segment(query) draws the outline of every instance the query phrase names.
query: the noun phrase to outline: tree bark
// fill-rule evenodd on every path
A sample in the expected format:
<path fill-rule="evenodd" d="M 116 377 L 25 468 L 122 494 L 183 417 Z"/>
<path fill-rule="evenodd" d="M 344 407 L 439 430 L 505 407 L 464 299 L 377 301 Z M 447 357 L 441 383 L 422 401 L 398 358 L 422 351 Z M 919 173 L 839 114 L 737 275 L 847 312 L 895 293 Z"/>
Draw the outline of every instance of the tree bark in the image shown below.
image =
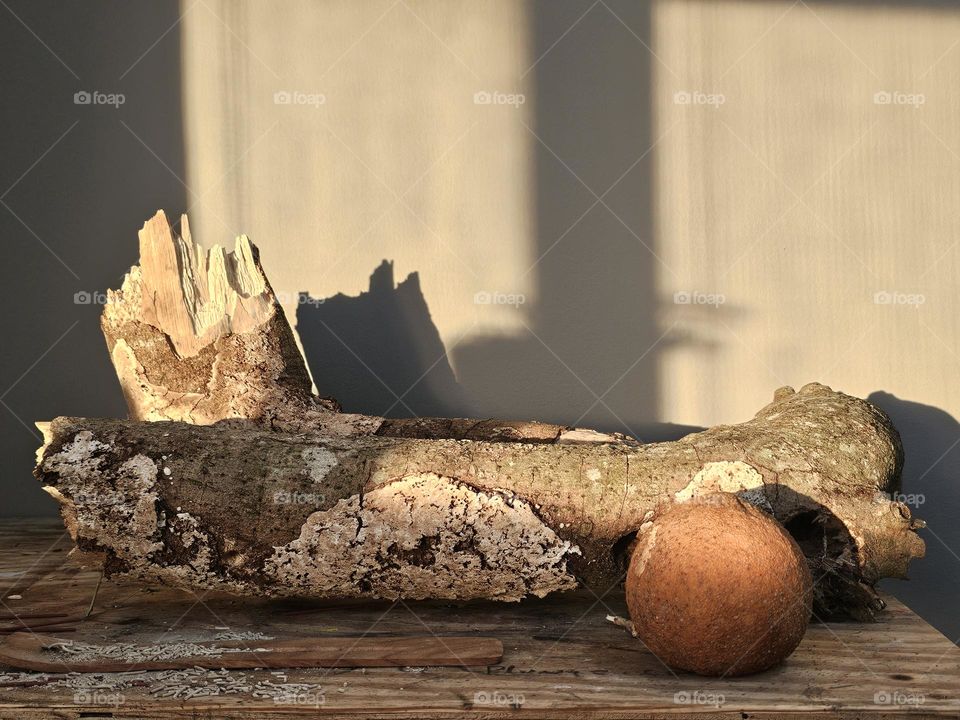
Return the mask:
<path fill-rule="evenodd" d="M 312 396 L 310 377 L 290 327 L 261 266 L 257 249 L 244 235 L 237 238 L 233 252 L 215 246 L 208 252 L 193 242 L 187 217 L 181 219 L 181 235 L 177 234 L 161 210 L 139 231 L 140 264 L 132 267 L 119 290 L 110 290 L 100 322 L 132 419 L 149 420 L 178 420 L 202 425 L 233 417 L 295 425 L 312 413 L 339 409 L 334 401 Z"/>
<path fill-rule="evenodd" d="M 140 231 L 141 265 L 133 267 L 119 292 L 111 292 L 102 318 L 105 335 L 133 420 L 60 418 L 42 425 L 47 441 L 39 453 L 36 476 L 61 503 L 64 518 L 80 550 L 105 562 L 107 572 L 198 589 L 218 589 L 246 595 L 514 600 L 588 584 L 601 593 L 621 579 L 632 538 L 660 501 L 692 502 L 718 491 L 736 492 L 773 514 L 797 538 L 811 565 L 820 612 L 868 616 L 881 605 L 872 587 L 881 577 L 904 577 L 911 558 L 922 556 L 924 545 L 915 532 L 922 525 L 892 494 L 899 492 L 902 451 L 897 432 L 879 408 L 816 383 L 778 390 L 773 401 L 747 423 L 716 427 L 671 443 L 642 445 L 627 437 L 534 422 L 424 418 L 391 420 L 338 412 L 334 401 L 315 397 L 293 335 L 250 242 L 240 237 L 233 253 L 194 246 L 184 217 L 181 239 L 160 212 Z"/>
<path fill-rule="evenodd" d="M 769 511 L 798 536 L 818 581 L 818 599 L 821 610 L 867 612 L 878 607 L 871 586 L 881 577 L 904 577 L 909 561 L 924 552 L 908 507 L 889 498 L 898 488 L 900 450 L 889 420 L 867 403 L 812 383 L 796 393 L 786 388 L 752 420 L 739 425 L 721 426 L 669 443 L 641 445 L 626 440 L 596 443 L 525 443 L 283 433 L 250 421 L 227 421 L 213 425 L 59 418 L 44 428 L 48 438 L 36 471 L 45 488 L 61 502 L 66 523 L 81 550 L 102 555 L 108 572 L 198 589 L 220 589 L 242 594 L 398 598 L 488 598 L 508 600 L 570 588 L 582 581 L 602 591 L 621 579 L 627 545 L 659 501 L 693 501 L 717 490 L 736 492 Z"/>

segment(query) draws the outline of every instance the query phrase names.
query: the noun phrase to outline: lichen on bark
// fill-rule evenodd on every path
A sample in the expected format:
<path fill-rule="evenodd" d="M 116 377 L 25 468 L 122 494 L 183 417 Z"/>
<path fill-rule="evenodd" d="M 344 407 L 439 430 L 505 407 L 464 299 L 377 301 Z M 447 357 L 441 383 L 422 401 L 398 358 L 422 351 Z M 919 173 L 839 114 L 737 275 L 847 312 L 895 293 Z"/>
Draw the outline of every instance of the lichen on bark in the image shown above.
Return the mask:
<path fill-rule="evenodd" d="M 542 597 L 553 591 L 576 588 L 576 580 L 567 570 L 567 558 L 580 550 L 562 539 L 538 517 L 529 503 L 508 493 L 483 492 L 459 482 L 429 473 L 404 478 L 370 491 L 340 500 L 334 507 L 309 515 L 297 539 L 276 549 L 265 565 L 265 572 L 283 592 L 348 597 L 520 600 L 528 594 Z"/>
<path fill-rule="evenodd" d="M 511 499 L 514 510 L 528 508 L 530 515 L 511 515 L 522 530 L 522 516 L 569 545 L 564 572 L 603 591 L 621 578 L 628 542 L 660 502 L 694 500 L 702 490 L 736 491 L 773 515 L 800 538 L 818 583 L 818 602 L 822 611 L 869 614 L 879 606 L 872 585 L 882 577 L 905 575 L 910 559 L 924 554 L 917 523 L 890 494 L 899 490 L 899 448 L 886 417 L 870 404 L 813 383 L 796 392 L 779 392 L 774 402 L 745 424 L 718 427 L 669 443 L 645 445 L 627 441 L 562 444 L 283 433 L 253 421 L 230 420 L 212 425 L 58 418 L 47 429 L 49 440 L 37 471 L 42 483 L 62 500 L 65 516 L 84 516 L 76 524 L 79 547 L 106 553 L 110 570 L 197 587 L 219 587 L 247 594 L 301 594 L 322 597 L 472 597 L 477 590 L 454 559 L 434 566 L 428 578 L 409 561 L 401 572 L 386 572 L 391 562 L 416 559 L 418 552 L 456 559 L 453 528 L 464 528 L 463 491 L 470 498 Z M 159 531 L 142 536 L 165 547 L 160 553 L 148 545 L 131 546 L 124 525 L 110 522 L 112 509 L 76 501 L 79 492 L 120 490 L 117 480 L 132 455 L 143 456 L 157 467 L 154 489 L 123 496 L 129 506 L 154 493 Z M 439 507 L 407 526 L 398 520 L 377 526 L 384 536 L 372 544 L 337 545 L 338 539 L 372 538 L 372 528 L 385 517 L 409 519 L 410 508 L 428 508 Z M 502 551 L 527 557 L 531 536 L 501 539 Z M 348 550 L 349 561 L 334 562 L 330 554 L 339 546 Z M 514 597 L 491 583 L 485 597 Z M 548 560 L 559 546 L 548 543 L 539 550 Z M 384 572 L 367 572 L 379 552 Z M 297 571 L 277 573 L 279 556 Z M 361 497 L 384 503 L 362 508 Z"/>

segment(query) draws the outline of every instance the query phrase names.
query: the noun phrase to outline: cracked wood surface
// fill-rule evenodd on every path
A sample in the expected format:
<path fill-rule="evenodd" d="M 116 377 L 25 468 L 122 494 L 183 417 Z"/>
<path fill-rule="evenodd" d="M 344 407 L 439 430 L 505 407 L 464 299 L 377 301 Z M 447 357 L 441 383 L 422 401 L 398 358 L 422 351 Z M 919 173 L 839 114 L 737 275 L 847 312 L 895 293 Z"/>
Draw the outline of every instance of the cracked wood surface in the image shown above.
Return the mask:
<path fill-rule="evenodd" d="M 335 407 L 335 403 L 312 396 L 310 378 L 290 327 L 261 266 L 258 251 L 244 235 L 237 238 L 233 252 L 216 246 L 206 251 L 193 242 L 186 214 L 181 218 L 179 235 L 161 210 L 139 232 L 140 264 L 132 267 L 119 290 L 110 290 L 101 319 L 102 330 L 132 418 L 147 420 L 176 420 L 204 424 L 230 417 L 254 417 L 266 420 L 276 414 L 279 423 L 311 412 Z"/>
<path fill-rule="evenodd" d="M 215 719 L 321 717 L 458 719 L 463 718 L 611 718 L 622 720 L 667 717 L 741 720 L 743 716 L 781 720 L 809 717 L 875 720 L 897 717 L 957 717 L 960 712 L 960 650 L 895 599 L 884 595 L 889 607 L 877 623 L 813 623 L 798 649 L 780 668 L 751 677 L 718 680 L 670 672 L 623 629 L 605 620 L 606 614 L 626 614 L 622 591 L 616 588 L 598 598 L 585 591 L 514 604 L 483 602 L 325 602 L 241 600 L 216 593 L 204 596 L 165 587 L 106 582 L 102 587 L 92 616 L 63 638 L 101 645 L 112 642 L 137 644 L 209 642 L 222 632 L 295 639 L 318 634 L 329 637 L 492 636 L 504 642 L 504 660 L 492 667 L 287 670 L 283 679 L 266 670 L 193 673 L 180 684 L 222 694 L 205 697 L 158 697 L 170 691 L 171 681 L 153 673 L 76 678 L 68 664 L 55 674 L 0 671 L 0 718 L 13 720 L 70 719 L 85 717 L 142 718 L 202 717 Z M 0 523 L 0 573 L 16 580 L 17 601 L 4 596 L 7 607 L 21 614 L 63 612 L 74 616 L 85 612 L 98 577 L 67 560 L 62 527 L 49 521 L 7 521 Z M 316 688 L 308 702 L 279 703 L 252 695 L 257 683 L 294 683 Z M 217 688 L 249 688 L 228 694 Z"/>

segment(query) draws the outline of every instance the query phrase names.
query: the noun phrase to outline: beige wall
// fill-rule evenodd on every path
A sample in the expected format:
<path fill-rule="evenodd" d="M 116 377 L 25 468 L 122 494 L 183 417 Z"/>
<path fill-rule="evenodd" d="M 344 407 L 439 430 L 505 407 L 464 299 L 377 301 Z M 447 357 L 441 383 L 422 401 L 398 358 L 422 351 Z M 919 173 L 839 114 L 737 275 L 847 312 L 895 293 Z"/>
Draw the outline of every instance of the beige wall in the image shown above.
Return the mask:
<path fill-rule="evenodd" d="M 657 348 L 660 391 L 656 411 L 640 418 L 703 425 L 746 417 L 779 385 L 818 379 L 859 395 L 882 389 L 960 413 L 960 389 L 951 380 L 957 359 L 958 320 L 951 301 L 959 235 L 960 55 L 960 13 L 941 10 L 836 4 L 661 2 L 652 5 L 651 113 L 655 148 L 653 236 L 645 261 L 656 269 L 658 329 L 669 332 Z M 245 231 L 259 244 L 278 290 L 357 294 L 382 258 L 394 259 L 399 277 L 418 270 L 434 322 L 448 345 L 479 334 L 524 332 L 539 299 L 531 266 L 538 256 L 534 161 L 537 99 L 531 77 L 530 5 L 510 2 L 308 2 L 283 4 L 222 2 L 196 5 L 186 0 L 183 42 L 189 199 L 196 236 L 207 245 Z M 476 306 L 472 296 L 481 291 L 521 293 L 526 301 L 522 308 Z M 523 106 L 477 106 L 472 100 L 478 89 L 526 94 Z M 324 94 L 322 106 L 275 105 L 273 95 L 281 90 Z M 674 292 L 687 290 L 724 296 L 720 307 L 674 304 Z M 885 90 L 924 95 L 921 106 L 874 104 L 874 93 Z M 924 295 L 923 305 L 876 305 L 873 296 L 882 291 Z M 675 92 L 723 94 L 720 106 L 676 103 Z M 560 43 L 589 42 L 576 34 L 592 22 L 587 16 Z M 617 177 L 597 181 L 597 193 Z"/>
<path fill-rule="evenodd" d="M 418 270 L 424 297 L 460 384 L 450 412 L 535 417 L 625 431 L 647 439 L 680 433 L 664 423 L 703 425 L 747 419 L 781 385 L 817 380 L 859 396 L 870 396 L 894 416 L 907 447 L 907 490 L 928 495 L 918 512 L 930 521 L 929 556 L 904 597 L 948 632 L 960 633 L 960 621 L 942 610 L 960 597 L 957 471 L 960 466 L 960 389 L 954 380 L 960 348 L 956 296 L 960 233 L 960 8 L 944 3 L 637 2 L 377 1 L 269 3 L 184 0 L 183 47 L 186 154 L 193 228 L 206 245 L 246 231 L 262 249 L 266 268 L 280 291 L 357 295 L 381 258 L 394 259 L 399 278 Z M 318 107 L 273 104 L 275 91 L 322 93 L 327 101 Z M 520 107 L 473 104 L 475 91 L 524 93 Z M 475 304 L 481 291 L 523 294 L 520 307 Z M 707 304 L 675 302 L 684 291 Z"/>
<path fill-rule="evenodd" d="M 661 411 L 664 418 L 705 425 L 743 418 L 769 397 L 770 387 L 816 380 L 872 400 L 890 413 L 903 437 L 906 455 L 904 490 L 912 496 L 913 512 L 927 520 L 928 557 L 912 567 L 912 583 L 889 583 L 887 587 L 956 641 L 960 639 L 960 620 L 949 610 L 960 600 L 960 534 L 955 520 L 960 509 L 960 386 L 956 381 L 960 350 L 957 286 L 960 228 L 960 8 L 911 4 L 876 6 L 866 3 L 660 3 L 653 10 L 654 46 L 660 59 L 653 96 L 658 132 L 667 132 L 656 156 L 656 236 L 667 271 L 658 274 L 666 318 L 686 340 L 670 345 L 661 358 Z M 723 305 L 674 305 L 669 300 L 678 289 L 725 296 Z M 678 90 L 725 96 L 722 105 L 674 103 Z"/>
<path fill-rule="evenodd" d="M 745 416 L 768 397 L 770 386 L 819 380 L 862 397 L 880 389 L 960 414 L 960 386 L 955 381 L 960 339 L 955 291 L 960 233 L 960 91 L 960 13 L 929 9 L 836 4 L 663 2 L 655 10 L 656 46 L 664 65 L 656 78 L 655 110 L 659 127 L 671 128 L 657 155 L 657 222 L 664 261 L 674 271 L 659 276 L 665 299 L 677 288 L 724 294 L 727 303 L 717 308 L 671 307 L 669 316 L 693 336 L 711 341 L 710 347 L 677 345 L 664 359 L 664 416 L 705 425 Z M 725 95 L 723 105 L 677 105 L 672 100 L 677 89 Z M 875 105 L 875 92 L 923 94 L 923 105 Z M 874 295 L 883 291 L 923 295 L 923 305 L 877 305 Z"/>
<path fill-rule="evenodd" d="M 185 0 L 184 41 L 187 183 L 195 191 L 190 212 L 195 237 L 209 245 L 244 231 L 259 245 L 276 289 L 294 297 L 305 290 L 317 297 L 365 291 L 370 273 L 384 259 L 394 259 L 398 280 L 416 270 L 441 335 L 447 343 L 472 332 L 515 328 L 512 309 L 475 306 L 473 294 L 483 291 L 531 294 L 516 269 L 530 265 L 530 138 L 522 123 L 530 123 L 531 105 L 476 105 L 474 92 L 524 93 L 515 71 L 527 58 L 526 14 L 519 4 L 429 3 L 388 0 L 266 3 L 221 1 L 198 4 Z M 277 92 L 321 96 L 286 105 L 273 102 Z"/>

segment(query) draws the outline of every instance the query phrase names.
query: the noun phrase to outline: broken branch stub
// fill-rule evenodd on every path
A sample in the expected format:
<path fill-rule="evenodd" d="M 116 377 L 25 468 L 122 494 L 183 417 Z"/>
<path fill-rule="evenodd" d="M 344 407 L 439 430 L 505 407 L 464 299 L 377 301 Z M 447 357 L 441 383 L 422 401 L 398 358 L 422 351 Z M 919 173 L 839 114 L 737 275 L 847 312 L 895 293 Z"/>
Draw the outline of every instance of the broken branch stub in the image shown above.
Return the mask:
<path fill-rule="evenodd" d="M 236 417 L 283 423 L 306 413 L 331 409 L 335 404 L 312 395 L 310 378 L 287 320 L 260 265 L 259 252 L 246 236 L 237 237 L 233 252 L 214 245 L 208 252 L 193 242 L 187 217 L 181 217 L 181 234 L 177 234 L 161 210 L 139 232 L 140 264 L 132 267 L 119 290 L 110 290 L 100 322 L 132 418 L 142 420 L 175 420 L 203 424 Z"/>
<path fill-rule="evenodd" d="M 175 420 L 202 425 L 233 418 L 253 419 L 272 428 L 294 432 L 313 431 L 337 435 L 378 434 L 405 437 L 452 437 L 540 442 L 555 441 L 566 428 L 543 423 L 431 418 L 393 420 L 340 412 L 337 401 L 312 394 L 310 377 L 289 323 L 260 264 L 259 252 L 246 236 L 237 236 L 233 252 L 216 246 L 206 251 L 193 241 L 187 216 L 181 216 L 179 235 L 161 209 L 139 231 L 140 263 L 127 272 L 120 290 L 109 290 L 100 323 L 132 420 Z M 612 437 L 594 432 L 591 441 L 606 440 Z M 571 442 L 584 440 L 571 434 Z"/>
<path fill-rule="evenodd" d="M 626 437 L 533 422 L 426 418 L 394 420 L 336 412 L 335 402 L 315 398 L 297 344 L 249 241 L 241 237 L 233 254 L 194 246 L 184 217 L 182 239 L 159 212 L 140 232 L 141 264 L 131 269 L 120 292 L 111 292 L 103 317 L 104 331 L 133 421 L 58 418 L 44 427 L 46 440 L 35 474 L 56 498 L 80 550 L 103 558 L 108 572 L 198 589 L 213 588 L 244 594 L 331 597 L 520 599 L 586 583 L 604 590 L 621 580 L 631 539 L 661 501 L 689 502 L 714 491 L 735 492 L 776 516 L 797 539 L 811 566 L 820 612 L 868 615 L 880 605 L 872 587 L 881 577 L 901 577 L 923 548 L 907 506 L 891 500 L 899 488 L 902 452 L 896 431 L 877 407 L 817 384 L 778 390 L 772 402 L 747 423 L 716 427 L 674 442 L 642 445 Z"/>

